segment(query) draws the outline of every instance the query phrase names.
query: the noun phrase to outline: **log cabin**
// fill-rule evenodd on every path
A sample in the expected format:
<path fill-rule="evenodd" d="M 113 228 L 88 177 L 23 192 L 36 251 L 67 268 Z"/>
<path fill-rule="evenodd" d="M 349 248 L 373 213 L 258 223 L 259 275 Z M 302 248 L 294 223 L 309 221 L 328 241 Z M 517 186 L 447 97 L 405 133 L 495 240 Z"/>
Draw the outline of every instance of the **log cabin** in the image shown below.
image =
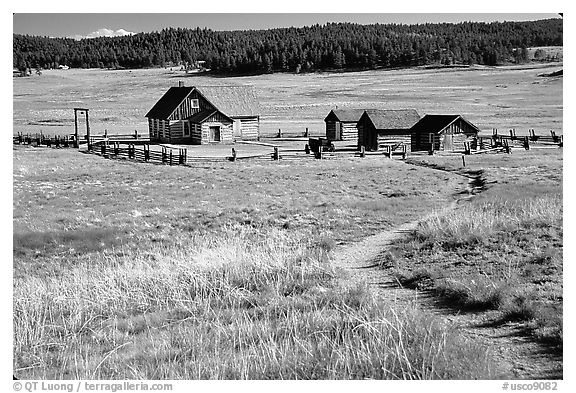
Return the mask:
<path fill-rule="evenodd" d="M 332 109 L 324 120 L 326 124 L 326 138 L 331 141 L 350 141 L 356 144 L 358 136 L 358 131 L 357 124 L 364 111 L 361 109 Z"/>
<path fill-rule="evenodd" d="M 390 145 L 394 146 L 401 145 L 406 145 L 408 150 L 411 144 L 411 129 L 420 119 L 418 112 L 414 109 L 392 110 L 380 110 L 374 109 L 364 111 L 358 123 L 358 148 L 364 146 L 367 151 L 376 151 L 384 145 Z"/>
<path fill-rule="evenodd" d="M 411 147 L 412 151 L 423 151 L 438 150 L 457 151 L 464 150 L 464 142 L 468 142 L 478 137 L 479 128 L 474 125 L 460 115 L 426 115 L 412 127 L 412 136 Z"/>
<path fill-rule="evenodd" d="M 185 87 L 181 81 L 178 87 L 171 87 L 152 108 L 147 114 L 151 142 L 189 144 L 228 143 L 232 143 L 238 140 L 259 140 L 259 129 L 260 107 L 253 89 L 248 86 L 199 86 Z"/>

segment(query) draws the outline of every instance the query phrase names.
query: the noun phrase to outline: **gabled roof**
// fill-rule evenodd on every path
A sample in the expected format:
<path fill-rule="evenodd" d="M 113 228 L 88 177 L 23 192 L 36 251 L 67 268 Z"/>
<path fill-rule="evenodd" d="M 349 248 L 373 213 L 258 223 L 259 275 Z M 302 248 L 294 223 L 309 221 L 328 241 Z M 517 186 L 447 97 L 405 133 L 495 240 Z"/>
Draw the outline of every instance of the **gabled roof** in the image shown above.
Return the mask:
<path fill-rule="evenodd" d="M 365 117 L 366 115 L 377 129 L 410 129 L 420 120 L 420 116 L 415 109 L 389 110 L 384 110 L 370 109 L 365 111 Z"/>
<path fill-rule="evenodd" d="M 234 121 L 219 111 L 214 109 L 210 110 L 206 109 L 208 110 L 203 110 L 194 114 L 188 118 L 186 119 L 189 121 L 195 123 L 200 123 L 204 121 L 208 118 L 212 116 L 217 113 L 220 113 L 223 117 L 227 118 L 230 122 Z"/>
<path fill-rule="evenodd" d="M 418 133 L 418 132 L 433 133 L 439 133 L 460 118 L 465 122 L 471 127 L 479 132 L 481 131 L 474 125 L 461 116 L 459 115 L 431 115 L 427 114 L 417 123 L 412 127 L 412 131 Z"/>
<path fill-rule="evenodd" d="M 177 109 L 191 92 L 195 90 L 223 114 L 229 117 L 246 117 L 259 116 L 260 112 L 260 107 L 255 94 L 253 88 L 249 86 L 203 86 L 201 87 L 170 87 L 167 91 L 146 115 L 145 117 L 157 119 L 168 119 L 173 112 Z"/>
<path fill-rule="evenodd" d="M 354 122 L 354 123 L 358 122 L 364 111 L 363 109 L 334 109 L 330 111 L 330 112 L 324 120 L 324 121 L 335 120 L 342 122 Z"/>
<path fill-rule="evenodd" d="M 260 115 L 260 106 L 255 94 L 254 89 L 250 86 L 197 86 L 196 90 L 222 113 L 230 117 L 251 117 Z"/>
<path fill-rule="evenodd" d="M 158 119 L 168 119 L 174 111 L 194 89 L 194 87 L 170 87 L 168 90 L 152 108 L 146 115 L 145 117 L 149 118 Z"/>

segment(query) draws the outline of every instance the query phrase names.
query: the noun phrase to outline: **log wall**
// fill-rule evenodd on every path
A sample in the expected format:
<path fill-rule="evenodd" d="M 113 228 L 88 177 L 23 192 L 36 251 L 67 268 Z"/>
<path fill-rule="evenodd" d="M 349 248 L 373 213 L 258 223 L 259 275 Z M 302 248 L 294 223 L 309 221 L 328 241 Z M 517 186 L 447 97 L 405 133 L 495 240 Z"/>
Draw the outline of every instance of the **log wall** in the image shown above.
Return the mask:
<path fill-rule="evenodd" d="M 248 118 L 240 118 L 240 131 L 242 140 L 259 140 L 259 117 L 250 117 Z"/>

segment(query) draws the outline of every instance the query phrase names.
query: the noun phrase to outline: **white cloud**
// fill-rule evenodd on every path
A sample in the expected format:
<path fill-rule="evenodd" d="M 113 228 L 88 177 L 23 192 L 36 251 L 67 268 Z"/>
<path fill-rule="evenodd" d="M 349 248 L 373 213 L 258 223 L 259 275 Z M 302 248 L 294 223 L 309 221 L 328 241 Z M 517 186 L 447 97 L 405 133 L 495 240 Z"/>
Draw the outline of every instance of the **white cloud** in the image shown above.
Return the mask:
<path fill-rule="evenodd" d="M 70 38 L 78 40 L 85 38 L 109 37 L 113 37 L 131 35 L 135 34 L 134 32 L 130 32 L 124 29 L 113 30 L 106 28 L 102 28 L 87 35 L 76 35 Z"/>

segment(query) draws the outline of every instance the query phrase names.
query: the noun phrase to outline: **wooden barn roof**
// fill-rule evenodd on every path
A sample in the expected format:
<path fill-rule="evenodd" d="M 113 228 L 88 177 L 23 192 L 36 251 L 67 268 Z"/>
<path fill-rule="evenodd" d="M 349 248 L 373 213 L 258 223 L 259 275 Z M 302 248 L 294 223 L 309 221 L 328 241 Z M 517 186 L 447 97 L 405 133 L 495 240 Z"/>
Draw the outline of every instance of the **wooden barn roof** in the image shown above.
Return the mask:
<path fill-rule="evenodd" d="M 200 94 L 222 113 L 229 117 L 248 117 L 259 116 L 260 112 L 260 108 L 253 89 L 248 86 L 203 86 L 199 87 L 170 87 L 167 91 L 145 116 L 146 118 L 163 119 L 168 119 L 173 112 L 178 108 L 189 94 L 196 89 Z"/>
<path fill-rule="evenodd" d="M 460 118 L 465 122 L 471 127 L 479 132 L 480 130 L 473 124 L 468 121 L 460 115 L 431 115 L 427 114 L 417 123 L 412 127 L 412 131 L 417 133 L 421 132 L 426 133 L 440 133 L 446 128 L 454 122 Z"/>
<path fill-rule="evenodd" d="M 219 113 L 230 121 L 234 121 L 228 117 L 221 112 L 217 110 L 213 110 L 207 109 L 208 110 L 203 110 L 194 114 L 188 118 L 186 119 L 194 123 L 201 123 L 207 119 L 215 114 Z"/>
<path fill-rule="evenodd" d="M 260 115 L 260 106 L 253 88 L 250 86 L 197 86 L 196 90 L 218 109 L 222 113 L 230 117 L 251 117 Z"/>
<path fill-rule="evenodd" d="M 354 123 L 358 122 L 361 116 L 363 115 L 364 111 L 363 109 L 334 109 L 330 111 L 330 112 L 324 120 L 325 121 L 336 120 L 342 122 L 354 122 Z"/>
<path fill-rule="evenodd" d="M 410 129 L 420 120 L 420 116 L 415 109 L 403 109 L 401 110 L 366 110 L 364 116 L 368 116 L 368 117 L 375 127 L 377 129 Z"/>
<path fill-rule="evenodd" d="M 168 90 L 152 108 L 146 115 L 145 117 L 149 118 L 158 119 L 168 119 L 174 111 L 194 89 L 193 87 L 170 87 Z"/>

